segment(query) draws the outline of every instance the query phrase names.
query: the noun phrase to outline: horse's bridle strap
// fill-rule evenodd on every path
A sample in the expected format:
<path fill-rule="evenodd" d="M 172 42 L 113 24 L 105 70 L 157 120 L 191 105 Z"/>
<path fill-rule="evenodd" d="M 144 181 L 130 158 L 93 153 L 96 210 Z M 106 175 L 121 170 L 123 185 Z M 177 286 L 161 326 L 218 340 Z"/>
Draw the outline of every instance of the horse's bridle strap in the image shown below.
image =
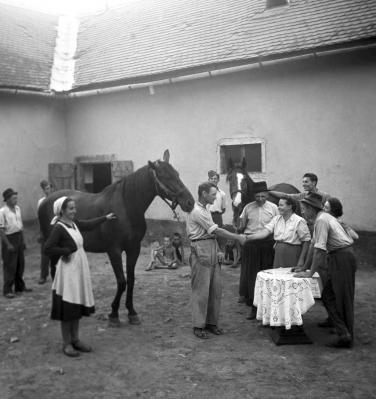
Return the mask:
<path fill-rule="evenodd" d="M 167 203 L 168 205 L 172 210 L 174 212 L 178 204 L 177 199 L 177 198 L 184 190 L 184 188 L 183 188 L 175 193 L 166 187 L 160 180 L 157 175 L 155 170 L 152 168 L 150 168 L 152 174 L 156 189 L 157 193 L 163 201 Z M 166 197 L 168 197 L 172 198 L 172 202 L 171 204 L 167 201 Z"/>

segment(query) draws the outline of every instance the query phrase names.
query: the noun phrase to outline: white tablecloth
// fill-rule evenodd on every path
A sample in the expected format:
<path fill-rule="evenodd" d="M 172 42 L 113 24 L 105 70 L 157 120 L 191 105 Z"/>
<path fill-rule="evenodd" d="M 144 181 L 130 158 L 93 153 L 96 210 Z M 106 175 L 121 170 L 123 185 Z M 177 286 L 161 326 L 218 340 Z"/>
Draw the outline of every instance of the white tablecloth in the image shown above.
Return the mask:
<path fill-rule="evenodd" d="M 254 305 L 257 306 L 257 320 L 262 320 L 263 325 L 278 326 L 283 326 L 287 329 L 290 329 L 292 325 L 303 325 L 302 315 L 308 311 L 315 304 L 313 292 L 320 294 L 318 282 L 316 278 L 295 278 L 289 268 L 279 268 L 259 272 L 256 279 L 254 299 Z"/>

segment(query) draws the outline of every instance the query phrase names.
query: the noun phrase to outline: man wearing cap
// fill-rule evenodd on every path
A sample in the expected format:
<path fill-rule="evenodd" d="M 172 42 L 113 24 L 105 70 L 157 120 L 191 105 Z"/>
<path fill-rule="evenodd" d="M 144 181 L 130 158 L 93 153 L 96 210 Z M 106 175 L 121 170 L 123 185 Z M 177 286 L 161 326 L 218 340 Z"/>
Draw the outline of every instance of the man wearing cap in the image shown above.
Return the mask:
<path fill-rule="evenodd" d="M 6 298 L 14 298 L 13 285 L 15 293 L 28 292 L 32 290 L 26 288 L 23 278 L 25 262 L 24 259 L 24 249 L 25 247 L 23 233 L 23 226 L 20 209 L 17 203 L 18 198 L 17 193 L 12 188 L 8 188 L 3 193 L 3 197 L 5 204 L 0 210 L 0 230 L 2 241 L 2 252 L 4 275 L 4 280 L 3 293 Z"/>
<path fill-rule="evenodd" d="M 354 253 L 352 248 L 353 240 L 346 232 L 336 218 L 322 210 L 322 197 L 316 193 L 313 193 L 301 201 L 303 217 L 315 220 L 314 226 L 313 243 L 313 254 L 308 260 L 304 267 L 309 271 L 300 272 L 295 275 L 297 277 L 311 277 L 316 271 L 320 273 L 320 269 L 325 267 L 327 261 L 327 272 L 326 281 L 322 293 L 322 299 L 330 318 L 333 323 L 337 333 L 337 339 L 333 342 L 328 344 L 327 346 L 340 348 L 344 347 L 348 348 L 353 346 L 354 304 L 354 300 L 356 261 Z"/>
<path fill-rule="evenodd" d="M 264 240 L 246 242 L 242 249 L 241 260 L 241 267 L 239 287 L 239 302 L 245 301 L 248 306 L 252 306 L 251 313 L 247 318 L 251 320 L 256 318 L 257 309 L 253 305 L 255 281 L 258 271 L 269 269 L 273 267 L 274 253 L 273 247 L 274 243 L 273 236 L 271 235 Z M 255 201 L 250 203 L 245 206 L 240 216 L 239 223 L 239 231 L 244 231 L 244 234 L 249 235 L 262 231 L 265 227 L 274 217 L 278 215 L 278 207 L 273 203 L 267 200 L 268 195 L 266 182 L 256 182 L 254 187 L 255 197 Z"/>
<path fill-rule="evenodd" d="M 218 252 L 217 236 L 238 241 L 241 245 L 245 242 L 245 237 L 224 230 L 214 223 L 207 205 L 212 204 L 216 197 L 217 189 L 214 183 L 204 182 L 198 186 L 198 200 L 195 204 L 194 208 L 187 216 L 186 228 L 188 237 L 191 242 L 191 252 L 190 256 L 191 274 L 192 298 L 192 310 L 193 332 L 199 338 L 205 339 L 208 338 L 208 331 L 216 335 L 223 334 L 223 330 L 218 327 L 222 287 L 220 273 L 220 266 Z"/>
<path fill-rule="evenodd" d="M 217 189 L 216 197 L 214 203 L 209 205 L 208 206 L 211 213 L 212 217 L 214 223 L 221 227 L 223 226 L 223 220 L 222 216 L 226 209 L 226 196 L 224 192 L 218 186 L 219 178 L 219 174 L 213 170 L 208 171 L 208 181 L 214 184 Z"/>

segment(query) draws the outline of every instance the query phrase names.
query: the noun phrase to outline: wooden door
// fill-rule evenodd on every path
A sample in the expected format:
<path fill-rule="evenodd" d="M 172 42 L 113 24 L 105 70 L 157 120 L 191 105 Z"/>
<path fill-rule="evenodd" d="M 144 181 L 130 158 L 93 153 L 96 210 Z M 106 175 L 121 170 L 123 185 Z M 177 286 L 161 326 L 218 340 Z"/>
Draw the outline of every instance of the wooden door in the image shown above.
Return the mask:
<path fill-rule="evenodd" d="M 112 161 L 111 163 L 112 175 L 112 181 L 113 183 L 122 179 L 123 177 L 128 175 L 134 171 L 133 162 L 134 161 Z"/>
<path fill-rule="evenodd" d="M 51 163 L 48 165 L 49 181 L 52 183 L 54 190 L 71 189 L 75 189 L 75 166 L 70 163 Z"/>

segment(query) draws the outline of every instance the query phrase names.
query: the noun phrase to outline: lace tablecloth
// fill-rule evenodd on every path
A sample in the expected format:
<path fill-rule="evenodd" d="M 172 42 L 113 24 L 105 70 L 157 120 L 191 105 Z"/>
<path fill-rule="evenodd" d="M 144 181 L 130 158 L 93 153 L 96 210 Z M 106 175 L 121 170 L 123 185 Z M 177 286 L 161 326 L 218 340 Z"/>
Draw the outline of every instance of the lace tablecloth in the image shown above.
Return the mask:
<path fill-rule="evenodd" d="M 320 294 L 317 278 L 294 278 L 292 273 L 289 268 L 279 268 L 259 272 L 256 279 L 254 299 L 254 305 L 257 306 L 257 320 L 262 320 L 263 325 L 278 326 L 283 326 L 287 329 L 290 329 L 292 325 L 303 325 L 302 315 L 308 311 L 315 304 L 313 292 Z"/>

